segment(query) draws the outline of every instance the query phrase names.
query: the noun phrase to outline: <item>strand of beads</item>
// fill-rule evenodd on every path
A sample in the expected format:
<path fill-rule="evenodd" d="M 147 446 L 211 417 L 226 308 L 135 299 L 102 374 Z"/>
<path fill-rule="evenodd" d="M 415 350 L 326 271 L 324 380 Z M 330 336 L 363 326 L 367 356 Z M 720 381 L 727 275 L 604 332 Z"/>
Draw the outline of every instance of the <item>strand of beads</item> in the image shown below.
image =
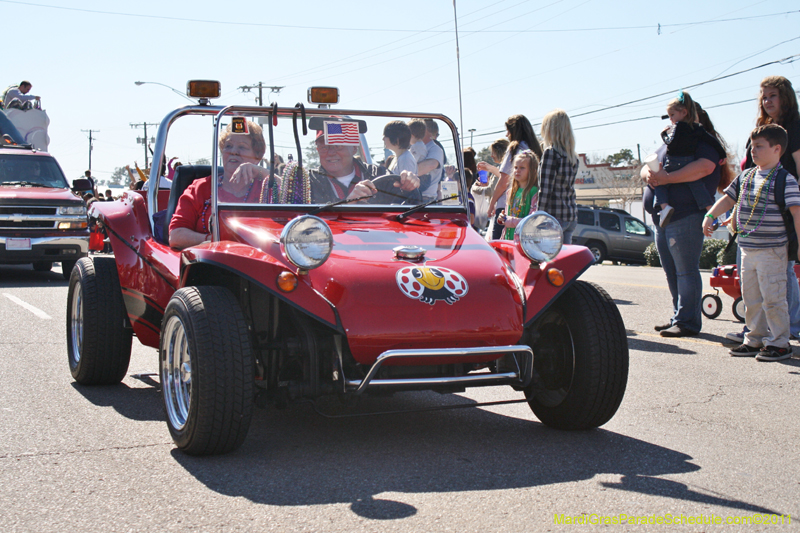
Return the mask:
<path fill-rule="evenodd" d="M 309 174 L 305 169 L 301 169 L 297 163 L 293 162 L 286 165 L 283 180 L 284 185 L 281 196 L 282 203 L 295 205 L 300 204 L 306 204 L 310 203 L 310 191 Z"/>
<path fill-rule="evenodd" d="M 736 217 L 737 233 L 744 236 L 748 236 L 757 231 L 760 227 L 763 221 L 767 208 L 772 179 L 777 170 L 778 166 L 775 166 L 768 174 L 760 185 L 755 198 L 751 205 L 751 213 L 744 225 L 741 223 L 741 208 L 743 199 L 746 195 L 748 188 L 753 185 L 757 171 L 755 167 L 740 188 L 739 198 L 736 207 Z M 764 198 L 764 205 L 759 218 L 755 227 L 747 232 L 743 227 L 749 225 L 757 209 L 758 203 L 765 185 L 767 188 Z"/>
<path fill-rule="evenodd" d="M 278 200 L 279 192 L 278 194 L 279 188 L 278 179 L 274 180 L 272 187 L 269 186 L 269 179 L 263 179 L 259 199 L 259 203 L 276 203 L 276 200 Z"/>

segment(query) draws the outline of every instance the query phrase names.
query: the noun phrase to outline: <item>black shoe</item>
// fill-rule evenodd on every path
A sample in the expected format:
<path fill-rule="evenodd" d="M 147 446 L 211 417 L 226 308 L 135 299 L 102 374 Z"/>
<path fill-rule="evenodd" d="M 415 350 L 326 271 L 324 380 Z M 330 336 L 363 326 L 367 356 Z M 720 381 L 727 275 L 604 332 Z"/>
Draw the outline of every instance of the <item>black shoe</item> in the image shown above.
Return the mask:
<path fill-rule="evenodd" d="M 753 357 L 760 353 L 763 348 L 759 347 L 753 347 L 745 344 L 741 344 L 735 348 L 731 349 L 729 353 L 733 356 L 744 357 Z"/>
<path fill-rule="evenodd" d="M 765 346 L 756 356 L 756 360 L 766 362 L 779 361 L 791 358 L 793 353 L 791 347 L 784 347 L 782 348 L 774 346 Z"/>
<path fill-rule="evenodd" d="M 679 325 L 675 325 L 667 329 L 662 330 L 660 333 L 661 336 L 666 337 L 676 337 L 695 336 L 699 334 L 699 332 L 692 331 L 685 328 Z"/>
<path fill-rule="evenodd" d="M 672 323 L 670 322 L 662 325 L 658 325 L 654 327 L 654 330 L 658 332 L 668 329 L 672 327 Z"/>

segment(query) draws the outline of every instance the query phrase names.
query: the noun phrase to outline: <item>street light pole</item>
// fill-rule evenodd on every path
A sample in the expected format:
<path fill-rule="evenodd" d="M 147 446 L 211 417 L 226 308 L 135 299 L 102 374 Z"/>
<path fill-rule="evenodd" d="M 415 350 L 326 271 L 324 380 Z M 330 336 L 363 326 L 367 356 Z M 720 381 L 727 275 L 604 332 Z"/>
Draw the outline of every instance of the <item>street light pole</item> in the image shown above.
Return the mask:
<path fill-rule="evenodd" d="M 159 82 L 141 81 L 134 81 L 135 85 L 140 86 L 144 84 L 153 84 L 162 86 L 167 88 L 186 99 L 194 103 L 195 101 L 187 95 L 170 86 Z"/>

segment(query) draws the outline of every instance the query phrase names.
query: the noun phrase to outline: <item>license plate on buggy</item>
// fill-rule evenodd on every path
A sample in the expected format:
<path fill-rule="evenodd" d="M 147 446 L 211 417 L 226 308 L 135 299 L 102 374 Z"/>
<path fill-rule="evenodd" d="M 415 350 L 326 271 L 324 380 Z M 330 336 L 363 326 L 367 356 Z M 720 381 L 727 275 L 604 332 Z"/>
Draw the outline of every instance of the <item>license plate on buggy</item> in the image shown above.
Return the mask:
<path fill-rule="evenodd" d="M 30 238 L 7 238 L 6 241 L 6 250 L 31 250 L 31 242 Z"/>

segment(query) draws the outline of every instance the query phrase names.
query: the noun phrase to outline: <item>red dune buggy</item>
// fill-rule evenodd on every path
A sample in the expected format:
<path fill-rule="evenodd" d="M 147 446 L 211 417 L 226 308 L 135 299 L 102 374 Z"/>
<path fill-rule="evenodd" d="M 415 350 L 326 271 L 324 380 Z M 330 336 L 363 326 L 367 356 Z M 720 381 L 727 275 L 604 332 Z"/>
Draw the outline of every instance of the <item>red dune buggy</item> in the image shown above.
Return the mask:
<path fill-rule="evenodd" d="M 271 403 L 281 407 L 330 395 L 352 398 L 365 394 L 426 390 L 452 393 L 479 386 L 511 386 L 542 422 L 557 429 L 587 429 L 603 425 L 616 413 L 624 394 L 629 369 L 626 330 L 614 301 L 600 287 L 576 279 L 595 262 L 588 248 L 561 244 L 561 228 L 553 217 L 540 211 L 519 223 L 514 241 L 487 242 L 471 227 L 461 150 L 454 123 L 444 115 L 343 110 L 329 108 L 212 106 L 205 101 L 170 112 L 159 127 L 153 160 L 162 161 L 175 120 L 195 117 L 210 131 L 210 166 L 180 166 L 169 190 L 127 191 L 118 201 L 94 203 L 91 214 L 105 224 L 115 258 L 91 257 L 80 260 L 71 274 L 67 307 L 67 345 L 70 370 L 78 384 L 93 385 L 121 382 L 128 369 L 133 334 L 142 344 L 158 349 L 160 379 L 168 427 L 176 445 L 187 454 L 221 454 L 238 448 L 246 437 L 254 406 Z M 228 123 L 234 132 L 262 124 L 271 162 L 277 148 L 297 154 L 297 164 L 263 171 L 257 201 L 225 202 L 214 186 L 205 215 L 214 223 L 207 241 L 181 250 L 169 247 L 169 224 L 182 193 L 194 180 L 216 175 L 221 183 L 218 142 Z M 403 190 L 401 177 L 373 163 L 367 140 L 382 147 L 381 135 L 388 122 L 429 119 L 439 126 L 439 140 L 459 169 L 455 180 L 436 183 L 434 173 L 419 177 L 419 189 Z M 347 163 L 369 173 L 375 195 L 321 202 L 318 195 L 335 192 L 333 168 Z M 300 149 L 315 139 L 320 153 Z M 156 184 L 160 171 L 156 163 L 149 179 Z"/>

